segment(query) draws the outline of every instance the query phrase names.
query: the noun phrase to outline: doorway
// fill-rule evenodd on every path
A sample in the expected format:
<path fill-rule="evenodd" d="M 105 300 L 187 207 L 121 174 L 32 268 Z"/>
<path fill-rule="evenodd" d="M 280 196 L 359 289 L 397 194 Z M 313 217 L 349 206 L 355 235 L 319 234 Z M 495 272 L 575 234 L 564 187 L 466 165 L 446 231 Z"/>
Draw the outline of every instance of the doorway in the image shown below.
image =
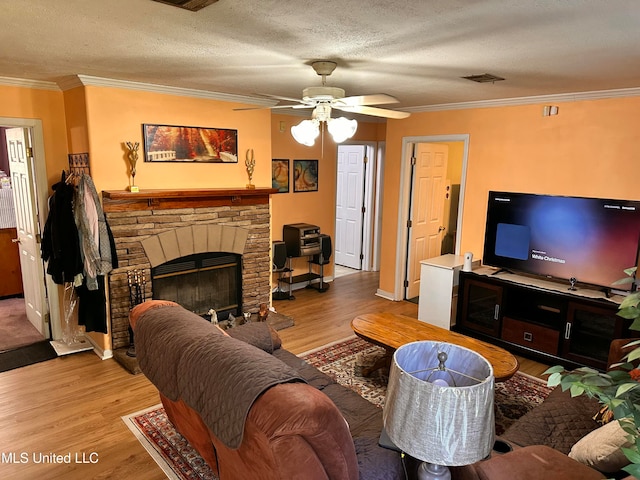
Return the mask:
<path fill-rule="evenodd" d="M 44 273 L 44 267 L 40 253 L 40 236 L 48 211 L 48 190 L 44 152 L 44 144 L 41 120 L 35 119 L 0 118 L 0 126 L 4 132 L 0 148 L 8 161 L 2 165 L 9 170 L 6 174 L 11 178 L 12 204 L 15 211 L 16 234 L 10 240 L 18 246 L 19 262 L 19 274 L 22 280 L 19 292 L 14 292 L 2 306 L 7 308 L 23 321 L 27 318 L 28 322 L 24 324 L 24 329 L 18 327 L 15 331 L 17 338 L 23 334 L 32 339 L 39 335 L 43 339 L 49 339 L 57 334 L 55 326 L 59 325 L 57 311 L 58 292 L 54 285 Z M 14 343 L 21 343 L 20 339 L 16 338 Z M 47 296 L 47 288 L 52 294 Z M 51 322 L 52 316 L 55 321 Z"/>
<path fill-rule="evenodd" d="M 394 300 L 413 299 L 418 300 L 420 267 L 420 260 L 446 253 L 460 254 L 460 231 L 462 219 L 462 210 L 468 151 L 469 135 L 448 135 L 442 136 L 403 137 L 400 197 L 397 230 L 396 266 Z M 448 147 L 448 161 L 444 177 L 430 184 L 425 191 L 429 192 L 429 188 L 439 192 L 431 195 L 435 200 L 420 199 L 414 184 L 413 166 L 414 150 L 419 150 L 428 144 L 444 145 Z M 429 230 L 422 241 L 423 249 L 411 244 L 421 236 L 412 235 L 414 216 L 425 218 L 436 218 L 431 226 L 436 228 L 435 232 Z M 437 216 L 432 213 L 437 212 Z"/>
<path fill-rule="evenodd" d="M 340 268 L 367 271 L 375 271 L 379 270 L 381 229 L 379 216 L 381 197 L 382 170 L 384 155 L 384 143 L 368 142 L 359 142 L 351 144 L 347 143 L 337 146 L 336 202 L 334 252 L 334 271 Z"/>

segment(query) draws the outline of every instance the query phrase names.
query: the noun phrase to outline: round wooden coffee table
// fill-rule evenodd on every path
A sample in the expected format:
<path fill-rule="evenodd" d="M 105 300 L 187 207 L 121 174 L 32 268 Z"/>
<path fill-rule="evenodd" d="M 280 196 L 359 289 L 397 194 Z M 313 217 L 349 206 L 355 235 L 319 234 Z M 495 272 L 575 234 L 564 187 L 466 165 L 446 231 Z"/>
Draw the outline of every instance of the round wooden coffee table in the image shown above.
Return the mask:
<path fill-rule="evenodd" d="M 503 382 L 512 377 L 519 368 L 518 360 L 511 353 L 500 347 L 454 332 L 438 327 L 411 317 L 389 313 L 373 313 L 356 316 L 351 322 L 351 326 L 356 335 L 369 342 L 385 348 L 388 353 L 373 366 L 362 371 L 365 376 L 384 366 L 389 366 L 394 351 L 401 346 L 411 342 L 425 340 L 438 341 L 462 346 L 474 351 L 481 355 L 492 365 L 496 382 Z"/>

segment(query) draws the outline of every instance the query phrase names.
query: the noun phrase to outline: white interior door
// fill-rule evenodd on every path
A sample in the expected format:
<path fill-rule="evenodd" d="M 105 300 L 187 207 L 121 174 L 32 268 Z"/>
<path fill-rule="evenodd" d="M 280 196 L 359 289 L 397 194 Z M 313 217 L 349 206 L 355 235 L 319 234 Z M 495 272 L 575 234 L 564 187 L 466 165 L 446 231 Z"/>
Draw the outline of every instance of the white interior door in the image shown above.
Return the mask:
<path fill-rule="evenodd" d="M 11 128 L 6 130 L 6 140 L 10 169 L 17 224 L 17 241 L 19 245 L 20 259 L 27 316 L 36 329 L 46 337 L 49 336 L 44 327 L 44 320 L 43 307 L 45 303 L 44 286 L 44 268 L 40 253 L 40 240 L 33 176 L 33 161 L 29 131 L 25 128 Z"/>
<path fill-rule="evenodd" d="M 416 144 L 414 152 L 414 161 L 409 233 L 409 243 L 407 263 L 407 285 L 406 298 L 410 299 L 418 296 L 420 288 L 420 261 L 441 255 L 442 238 L 445 232 L 444 221 L 444 205 L 446 194 L 448 151 L 448 146 L 440 144 Z"/>
<path fill-rule="evenodd" d="M 365 145 L 339 145 L 338 150 L 337 169 L 336 220 L 334 247 L 334 263 L 340 265 L 358 269 L 362 268 L 363 211 L 365 163 Z"/>

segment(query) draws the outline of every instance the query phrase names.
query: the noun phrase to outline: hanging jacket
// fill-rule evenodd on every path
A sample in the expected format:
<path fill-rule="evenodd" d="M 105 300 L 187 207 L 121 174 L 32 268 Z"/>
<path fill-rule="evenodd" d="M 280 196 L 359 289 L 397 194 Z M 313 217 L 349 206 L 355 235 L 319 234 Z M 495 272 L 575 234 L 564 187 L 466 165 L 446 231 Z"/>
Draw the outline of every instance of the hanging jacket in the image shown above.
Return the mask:
<path fill-rule="evenodd" d="M 42 259 L 47 263 L 47 273 L 51 275 L 53 280 L 57 284 L 62 284 L 73 281 L 75 276 L 81 274 L 83 270 L 77 227 L 74 220 L 73 209 L 74 186 L 66 183 L 66 176 L 63 170 L 60 181 L 52 186 L 54 193 L 49 199 L 49 213 L 43 231 L 41 246 Z"/>
<path fill-rule="evenodd" d="M 79 234 L 81 255 L 83 260 L 86 286 L 89 290 L 98 290 L 97 276 L 109 273 L 113 268 L 114 260 L 112 256 L 110 233 L 96 189 L 90 176 L 83 173 L 80 177 L 74 199 L 74 215 Z"/>

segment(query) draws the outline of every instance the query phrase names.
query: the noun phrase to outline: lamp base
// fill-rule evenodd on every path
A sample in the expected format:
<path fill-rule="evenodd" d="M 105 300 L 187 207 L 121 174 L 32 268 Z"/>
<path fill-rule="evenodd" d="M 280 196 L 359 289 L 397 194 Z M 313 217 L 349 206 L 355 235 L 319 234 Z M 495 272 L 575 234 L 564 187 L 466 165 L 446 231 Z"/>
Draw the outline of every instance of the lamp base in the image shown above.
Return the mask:
<path fill-rule="evenodd" d="M 451 480 L 451 474 L 449 469 L 445 466 L 437 465 L 426 462 L 420 464 L 418 471 L 418 480 Z"/>

